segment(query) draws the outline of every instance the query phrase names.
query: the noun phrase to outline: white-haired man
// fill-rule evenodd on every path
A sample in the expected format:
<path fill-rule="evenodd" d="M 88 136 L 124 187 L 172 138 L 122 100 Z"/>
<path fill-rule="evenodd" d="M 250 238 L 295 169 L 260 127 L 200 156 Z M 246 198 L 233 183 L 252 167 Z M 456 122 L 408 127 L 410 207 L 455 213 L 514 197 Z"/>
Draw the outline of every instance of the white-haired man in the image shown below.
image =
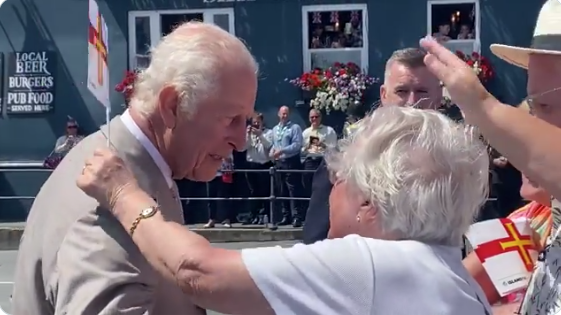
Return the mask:
<path fill-rule="evenodd" d="M 78 185 L 89 195 L 108 207 L 122 225 L 133 233 L 132 239 L 156 271 L 182 286 L 186 299 L 206 308 L 229 314 L 267 315 L 284 314 L 312 315 L 377 314 L 409 315 L 413 314 L 474 315 L 490 314 L 490 308 L 481 289 L 462 265 L 460 250 L 463 235 L 486 199 L 489 160 L 485 148 L 478 138 L 438 112 L 398 107 L 384 107 L 362 120 L 351 138 L 342 144 L 340 153 L 328 159 L 328 165 L 336 178 L 330 198 L 332 236 L 339 237 L 308 245 L 298 244 L 291 248 L 259 248 L 237 251 L 214 248 L 207 240 L 176 223 L 166 220 L 162 213 L 166 210 L 138 187 L 133 173 L 127 170 L 123 161 L 108 149 L 96 151 L 78 180 Z M 135 220 L 142 209 L 150 209 L 153 215 L 139 223 Z"/>
<path fill-rule="evenodd" d="M 423 109 L 436 109 L 440 106 L 442 98 L 442 88 L 439 81 L 426 67 L 423 61 L 426 53 L 418 48 L 406 48 L 395 51 L 386 63 L 384 81 L 380 88 L 381 106 L 414 106 Z M 328 198 L 332 187 L 325 163 L 321 163 L 314 174 L 312 184 L 312 191 L 303 231 L 303 243 L 310 244 L 328 237 L 329 226 L 329 207 Z"/>
<path fill-rule="evenodd" d="M 242 42 L 217 26 L 199 23 L 187 23 L 180 26 L 160 42 L 153 50 L 149 67 L 140 74 L 129 109 L 121 116 L 115 118 L 98 132 L 86 138 L 70 152 L 42 187 L 32 207 L 21 243 L 16 270 L 12 309 L 15 314 L 42 315 L 54 314 L 91 315 L 128 314 L 204 314 L 204 311 L 185 298 L 176 283 L 163 279 L 146 261 L 126 230 L 95 200 L 85 195 L 76 187 L 75 179 L 83 170 L 85 159 L 106 142 L 110 127 L 110 144 L 135 174 L 144 190 L 161 205 L 165 219 L 182 225 L 182 212 L 173 179 L 186 178 L 197 181 L 208 181 L 214 178 L 223 158 L 245 145 L 245 121 L 253 112 L 257 82 L 256 78 L 257 64 Z M 173 243 L 175 239 L 165 239 L 163 243 Z M 138 211 L 136 216 L 140 221 L 143 215 Z"/>

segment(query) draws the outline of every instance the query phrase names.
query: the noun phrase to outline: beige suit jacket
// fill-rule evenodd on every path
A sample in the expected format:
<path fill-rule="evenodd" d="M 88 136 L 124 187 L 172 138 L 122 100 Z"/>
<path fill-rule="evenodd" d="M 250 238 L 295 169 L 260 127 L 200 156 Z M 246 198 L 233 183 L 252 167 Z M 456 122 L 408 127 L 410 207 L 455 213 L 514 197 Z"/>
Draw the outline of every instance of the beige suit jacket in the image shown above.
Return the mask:
<path fill-rule="evenodd" d="M 20 245 L 16 270 L 13 297 L 13 315 L 46 315 L 50 314 L 87 315 L 145 314 L 154 315 L 198 315 L 207 313 L 192 304 L 175 283 L 167 281 L 158 275 L 148 263 L 123 227 L 107 210 L 99 207 L 98 203 L 77 188 L 76 180 L 83 168 L 85 159 L 91 157 L 95 149 L 106 145 L 106 127 L 82 140 L 64 159 L 42 187 L 33 204 Z M 110 121 L 111 144 L 132 169 L 143 189 L 149 193 L 160 203 L 163 215 L 169 220 L 182 223 L 182 209 L 179 201 L 167 184 L 163 175 L 148 153 L 123 124 L 119 116 Z"/>

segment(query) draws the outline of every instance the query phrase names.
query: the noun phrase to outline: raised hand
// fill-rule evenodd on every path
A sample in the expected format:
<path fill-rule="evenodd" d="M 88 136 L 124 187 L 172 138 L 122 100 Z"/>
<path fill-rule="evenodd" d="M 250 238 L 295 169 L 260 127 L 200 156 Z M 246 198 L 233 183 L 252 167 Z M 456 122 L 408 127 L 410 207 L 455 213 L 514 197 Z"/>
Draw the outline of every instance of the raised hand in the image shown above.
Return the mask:
<path fill-rule="evenodd" d="M 481 109 L 488 101 L 496 101 L 492 95 L 484 88 L 476 74 L 464 61 L 460 59 L 452 52 L 432 38 L 428 37 L 421 39 L 420 46 L 427 51 L 427 55 L 424 61 L 428 69 L 443 82 L 453 102 L 459 106 L 468 116 L 470 111 Z"/>

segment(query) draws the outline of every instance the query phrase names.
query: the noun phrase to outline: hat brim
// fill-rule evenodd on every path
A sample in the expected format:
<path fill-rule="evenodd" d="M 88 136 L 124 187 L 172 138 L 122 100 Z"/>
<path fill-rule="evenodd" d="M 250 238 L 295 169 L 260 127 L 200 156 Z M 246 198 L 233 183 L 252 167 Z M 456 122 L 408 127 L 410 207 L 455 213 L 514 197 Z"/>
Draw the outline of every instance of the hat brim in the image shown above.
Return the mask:
<path fill-rule="evenodd" d="M 559 55 L 561 55 L 561 51 L 545 50 L 512 46 L 505 45 L 499 44 L 492 44 L 490 47 L 491 52 L 498 57 L 509 63 L 524 69 L 528 69 L 529 57 L 532 54 Z"/>

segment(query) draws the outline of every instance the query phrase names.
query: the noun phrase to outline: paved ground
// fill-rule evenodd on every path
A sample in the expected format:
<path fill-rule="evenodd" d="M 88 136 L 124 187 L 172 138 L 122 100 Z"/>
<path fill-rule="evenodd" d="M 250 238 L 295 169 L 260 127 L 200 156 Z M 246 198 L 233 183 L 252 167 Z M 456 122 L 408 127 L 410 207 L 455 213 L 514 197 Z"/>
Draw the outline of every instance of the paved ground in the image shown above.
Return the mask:
<path fill-rule="evenodd" d="M 0 251 L 0 305 L 5 312 L 10 312 L 11 308 L 11 304 L 9 298 L 12 290 L 13 280 L 13 276 L 16 260 L 17 251 Z M 233 249 L 238 249 L 268 246 L 275 246 L 279 245 L 285 247 L 296 243 L 293 241 L 285 241 L 282 242 L 236 243 L 219 243 L 214 245 L 219 247 Z M 210 312 L 209 315 L 221 315 L 220 313 Z"/>

